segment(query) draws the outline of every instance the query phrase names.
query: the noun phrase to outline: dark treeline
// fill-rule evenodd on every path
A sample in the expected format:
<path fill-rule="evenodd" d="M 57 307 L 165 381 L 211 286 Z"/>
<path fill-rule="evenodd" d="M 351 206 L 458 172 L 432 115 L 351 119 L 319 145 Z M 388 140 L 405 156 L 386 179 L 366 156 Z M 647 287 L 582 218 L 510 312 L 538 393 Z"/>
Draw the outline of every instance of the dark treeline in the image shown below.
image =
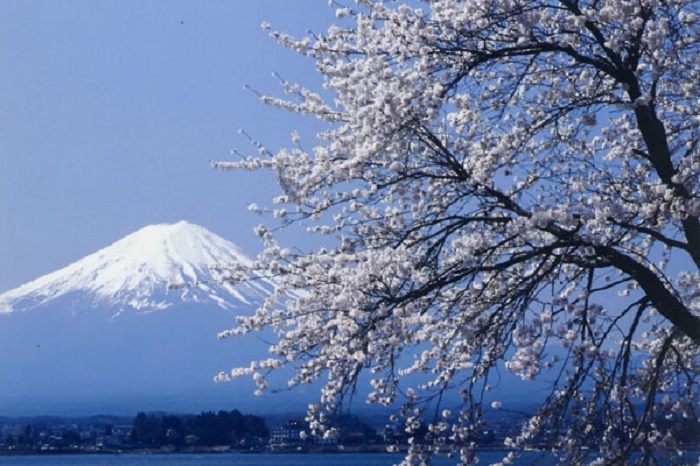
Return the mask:
<path fill-rule="evenodd" d="M 232 411 L 204 412 L 198 415 L 165 415 L 138 413 L 133 422 L 133 428 L 126 441 L 132 445 L 151 446 L 170 445 L 177 446 L 212 446 L 216 445 L 251 446 L 259 443 L 270 434 L 263 418 L 255 415 L 243 414 L 237 410 Z"/>
<path fill-rule="evenodd" d="M 330 438 L 308 431 L 309 426 L 303 421 L 293 418 L 283 422 L 282 418 L 272 421 L 274 429 L 268 429 L 264 417 L 243 413 L 237 410 L 223 411 L 210 411 L 197 414 L 138 413 L 135 417 L 111 416 L 95 416 L 88 418 L 64 418 L 48 417 L 0 418 L 0 454 L 23 452 L 52 452 L 141 451 L 219 451 L 234 450 L 257 451 L 332 451 L 341 447 L 376 451 L 379 447 L 405 445 L 409 440 L 405 424 L 399 422 L 385 425 L 379 431 L 359 417 L 348 414 L 338 415 L 329 420 L 329 426 L 335 429 L 336 435 Z M 503 449 L 505 438 L 518 435 L 527 416 L 521 413 L 494 410 L 490 413 L 488 425 L 473 438 L 484 449 Z M 700 441 L 700 425 L 694 418 L 672 417 L 656 418 L 657 429 L 661 432 L 671 432 L 678 443 L 678 449 L 695 449 Z M 561 439 L 569 425 L 545 423 L 539 434 L 530 440 L 529 445 L 534 448 L 549 448 Z M 582 441 L 591 449 L 598 448 L 594 440 L 607 429 L 609 435 L 626 435 L 624 426 L 611 430 L 602 419 L 587 430 Z M 415 432 L 415 443 L 432 443 L 436 440 L 425 424 Z M 445 445 L 452 445 L 451 440 L 446 440 Z"/>

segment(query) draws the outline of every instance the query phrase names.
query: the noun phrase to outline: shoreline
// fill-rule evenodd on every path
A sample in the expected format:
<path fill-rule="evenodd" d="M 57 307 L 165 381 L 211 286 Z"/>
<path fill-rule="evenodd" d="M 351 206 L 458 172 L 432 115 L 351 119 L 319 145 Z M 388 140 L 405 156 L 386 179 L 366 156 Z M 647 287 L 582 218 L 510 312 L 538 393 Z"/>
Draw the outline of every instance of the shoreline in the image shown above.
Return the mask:
<path fill-rule="evenodd" d="M 394 455 L 407 452 L 405 447 L 393 452 L 387 450 L 388 445 L 382 445 L 333 448 L 328 447 L 295 449 L 295 448 L 271 450 L 266 449 L 242 450 L 224 446 L 185 448 L 168 447 L 150 448 L 103 449 L 97 450 L 66 449 L 40 450 L 16 450 L 12 451 L 4 450 L 0 451 L 0 456 L 47 456 L 98 455 L 178 455 L 256 455 L 260 454 L 269 455 L 287 455 L 348 454 L 381 454 Z M 501 452 L 506 453 L 514 450 L 503 448 L 479 448 L 475 452 Z M 524 451 L 524 453 L 549 453 L 543 449 L 533 449 Z M 700 452 L 700 446 L 682 451 L 691 454 Z"/>

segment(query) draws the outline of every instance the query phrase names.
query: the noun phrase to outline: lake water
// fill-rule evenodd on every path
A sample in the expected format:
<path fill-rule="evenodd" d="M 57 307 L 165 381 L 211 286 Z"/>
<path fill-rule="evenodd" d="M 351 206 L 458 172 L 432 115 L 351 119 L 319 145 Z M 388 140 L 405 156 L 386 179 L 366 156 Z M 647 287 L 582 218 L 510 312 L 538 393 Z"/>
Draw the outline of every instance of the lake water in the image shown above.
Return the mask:
<path fill-rule="evenodd" d="M 400 454 L 352 453 L 340 453 L 338 454 L 208 454 L 204 455 L 192 454 L 134 454 L 112 455 L 107 454 L 83 455 L 34 455 L 0 456 L 0 466 L 391 466 L 401 461 Z M 503 457 L 503 452 L 484 452 L 479 454 L 482 465 L 498 461 Z M 437 456 L 432 463 L 436 466 L 448 466 L 456 464 L 456 460 L 451 461 Z M 515 464 L 529 465 L 536 456 L 531 453 Z M 686 464 L 697 465 L 698 453 L 693 453 Z M 544 466 L 554 465 L 554 461 L 537 463 Z"/>
<path fill-rule="evenodd" d="M 402 458 L 401 454 L 361 453 L 339 453 L 335 454 L 168 454 L 76 455 L 34 455 L 0 456 L 0 466 L 357 466 L 391 466 L 400 462 Z M 433 463 L 436 466 L 453 466 L 457 461 L 449 461 L 444 458 L 436 458 Z M 498 460 L 502 455 L 487 453 L 488 459 Z"/>

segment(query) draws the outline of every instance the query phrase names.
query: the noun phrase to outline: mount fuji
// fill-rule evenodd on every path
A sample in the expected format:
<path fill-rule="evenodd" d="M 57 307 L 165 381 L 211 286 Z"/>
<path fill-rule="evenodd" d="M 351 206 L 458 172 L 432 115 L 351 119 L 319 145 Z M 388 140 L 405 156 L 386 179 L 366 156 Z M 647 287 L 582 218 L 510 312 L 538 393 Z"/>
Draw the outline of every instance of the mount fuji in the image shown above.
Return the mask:
<path fill-rule="evenodd" d="M 125 311 L 150 311 L 168 308 L 179 303 L 190 302 L 215 305 L 222 308 L 234 309 L 258 303 L 272 292 L 274 287 L 270 281 L 246 282 L 235 287 L 223 281 L 223 274 L 220 270 L 231 264 L 248 264 L 252 261 L 234 244 L 212 233 L 203 227 L 181 221 L 174 224 L 162 224 L 148 226 L 64 268 L 44 276 L 0 295 L 0 312 L 28 311 L 59 303 L 65 308 L 77 311 L 93 309 L 107 309 L 115 311 L 117 315 Z"/>
<path fill-rule="evenodd" d="M 0 415 L 55 414 L 133 413 L 137 410 L 191 411 L 206 409 L 247 408 L 267 412 L 280 402 L 272 396 L 261 399 L 252 396 L 253 384 L 214 384 L 213 377 L 220 371 L 247 364 L 249 360 L 267 356 L 266 344 L 257 337 L 218 341 L 217 334 L 235 325 L 235 316 L 250 313 L 274 291 L 274 283 L 264 280 L 247 281 L 234 286 L 224 280 L 227 266 L 251 261 L 237 246 L 202 227 L 183 222 L 147 226 L 76 262 L 0 295 Z"/>

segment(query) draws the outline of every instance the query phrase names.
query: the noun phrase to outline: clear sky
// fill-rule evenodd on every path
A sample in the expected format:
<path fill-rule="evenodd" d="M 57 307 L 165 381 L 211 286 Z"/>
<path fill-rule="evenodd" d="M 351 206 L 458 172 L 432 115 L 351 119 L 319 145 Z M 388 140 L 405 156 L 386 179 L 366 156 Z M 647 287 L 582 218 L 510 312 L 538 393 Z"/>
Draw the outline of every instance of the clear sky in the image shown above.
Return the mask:
<path fill-rule="evenodd" d="M 209 161 L 230 159 L 230 149 L 252 150 L 238 131 L 240 127 L 273 149 L 289 144 L 292 129 L 314 133 L 314 123 L 262 105 L 254 94 L 243 87 L 247 84 L 260 91 L 279 94 L 273 71 L 287 79 L 319 85 L 311 62 L 279 46 L 259 25 L 266 20 L 275 28 L 301 36 L 308 29 L 321 32 L 334 22 L 334 11 L 325 0 L 209 0 L 205 2 L 141 0 L 53 0 L 31 1 L 0 0 L 0 293 L 73 262 L 148 224 L 186 220 L 203 226 L 235 242 L 254 256 L 261 248 L 251 229 L 262 220 L 246 210 L 248 204 L 270 198 L 275 188 L 272 178 L 260 174 L 219 172 L 209 167 Z"/>

